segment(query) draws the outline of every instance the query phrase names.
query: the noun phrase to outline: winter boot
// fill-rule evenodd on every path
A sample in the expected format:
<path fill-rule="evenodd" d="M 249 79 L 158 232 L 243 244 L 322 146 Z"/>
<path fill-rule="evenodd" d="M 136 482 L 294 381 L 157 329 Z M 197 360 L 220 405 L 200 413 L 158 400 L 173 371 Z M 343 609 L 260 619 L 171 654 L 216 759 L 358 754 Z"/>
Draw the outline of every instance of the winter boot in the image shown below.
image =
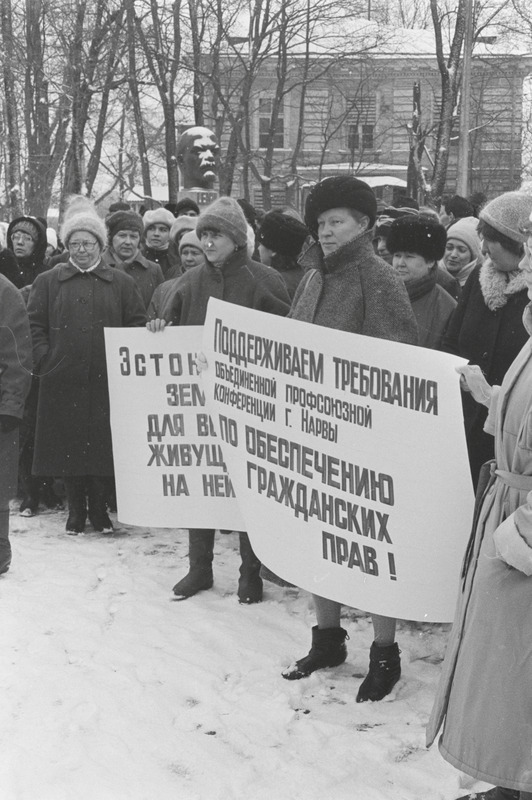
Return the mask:
<path fill-rule="evenodd" d="M 86 503 L 85 482 L 85 477 L 75 476 L 77 477 L 65 477 L 64 482 L 68 505 L 68 509 L 69 513 L 66 525 L 66 531 L 75 534 L 84 532 L 87 513 Z"/>
<path fill-rule="evenodd" d="M 173 587 L 173 592 L 177 600 L 184 600 L 194 595 L 200 591 L 212 588 L 213 580 L 212 564 L 215 532 L 211 529 L 189 529 L 189 573 Z"/>
<path fill-rule="evenodd" d="M 459 800 L 520 800 L 520 793 L 518 790 L 514 790 L 498 786 L 496 786 L 489 790 L 480 792 L 472 792 L 457 799 Z"/>
<path fill-rule="evenodd" d="M 307 656 L 295 662 L 293 666 L 281 674 L 286 680 L 297 680 L 306 677 L 316 670 L 340 665 L 346 660 L 347 652 L 345 641 L 348 637 L 347 632 L 342 627 L 322 629 L 315 625 L 312 629 L 312 643 L 311 648 Z"/>
<path fill-rule="evenodd" d="M 109 533 L 113 531 L 113 526 L 106 509 L 106 501 L 108 493 L 108 486 L 105 478 L 97 476 L 90 476 L 88 479 L 88 517 L 95 531 Z"/>
<path fill-rule="evenodd" d="M 0 575 L 8 571 L 11 561 L 11 548 L 9 540 L 9 510 L 4 510 L 0 512 Z"/>
<path fill-rule="evenodd" d="M 54 487 L 54 479 L 50 477 L 41 478 L 41 488 L 40 495 L 43 502 L 48 509 L 60 510 L 64 507 L 62 499 L 56 494 Z"/>
<path fill-rule="evenodd" d="M 23 516 L 29 517 L 33 516 L 37 513 L 39 505 L 39 489 L 40 479 L 31 475 L 25 475 L 21 482 L 23 487 L 24 493 L 23 499 L 20 506 L 19 513 Z"/>
<path fill-rule="evenodd" d="M 357 703 L 368 701 L 379 701 L 389 694 L 401 676 L 400 653 L 397 643 L 380 647 L 373 642 L 370 649 L 370 665 L 368 674 L 360 686 L 356 699 Z"/>
<path fill-rule="evenodd" d="M 262 602 L 263 590 L 263 582 L 260 576 L 261 563 L 256 556 L 252 548 L 248 535 L 244 532 L 239 532 L 240 544 L 240 553 L 242 562 L 240 568 L 240 576 L 238 584 L 238 596 L 240 604 L 250 604 Z"/>

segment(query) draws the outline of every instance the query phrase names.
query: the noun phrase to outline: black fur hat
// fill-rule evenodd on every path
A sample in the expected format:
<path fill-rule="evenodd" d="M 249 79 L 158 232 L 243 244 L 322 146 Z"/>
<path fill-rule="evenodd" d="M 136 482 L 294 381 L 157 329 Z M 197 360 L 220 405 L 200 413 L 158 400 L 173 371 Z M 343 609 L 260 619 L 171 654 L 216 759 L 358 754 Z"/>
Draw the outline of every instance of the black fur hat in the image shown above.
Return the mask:
<path fill-rule="evenodd" d="M 408 252 L 420 255 L 428 261 L 437 261 L 444 256 L 447 236 L 445 228 L 437 221 L 430 217 L 407 215 L 394 220 L 390 227 L 386 242 L 387 249 L 391 253 L 400 252 Z"/>
<path fill-rule="evenodd" d="M 317 217 L 325 211 L 335 208 L 344 207 L 353 209 L 369 218 L 369 229 L 374 226 L 377 213 L 377 202 L 375 194 L 368 184 L 352 176 L 336 176 L 325 178 L 312 188 L 307 198 L 305 209 L 305 222 L 307 226 L 313 233 L 317 233 Z"/>
<path fill-rule="evenodd" d="M 306 226 L 295 218 L 291 216 L 286 215 L 279 211 L 275 210 L 269 212 L 264 216 L 258 236 L 258 242 L 267 248 L 277 253 L 288 256 L 295 256 L 299 254 L 304 243 L 310 232 Z"/>

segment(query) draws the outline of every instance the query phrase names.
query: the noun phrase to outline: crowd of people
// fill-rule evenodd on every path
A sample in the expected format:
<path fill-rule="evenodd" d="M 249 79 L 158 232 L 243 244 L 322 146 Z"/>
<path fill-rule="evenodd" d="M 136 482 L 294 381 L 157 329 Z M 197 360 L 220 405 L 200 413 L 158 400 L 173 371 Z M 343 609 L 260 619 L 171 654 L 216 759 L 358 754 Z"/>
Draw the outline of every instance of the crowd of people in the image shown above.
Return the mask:
<path fill-rule="evenodd" d="M 483 796 L 491 800 L 532 799 L 532 767 L 529 675 L 532 667 L 532 638 L 526 625 L 532 570 L 532 399 L 528 381 L 531 373 L 532 295 L 532 196 L 523 191 L 507 192 L 485 203 L 454 196 L 437 211 L 403 195 L 391 206 L 382 206 L 367 183 L 351 175 L 321 179 L 309 192 L 302 218 L 294 208 L 278 208 L 261 215 L 246 201 L 221 196 L 201 211 L 191 198 L 139 214 L 119 201 L 103 219 L 87 198 L 71 197 L 58 233 L 43 219 L 23 215 L 10 221 L 5 246 L 0 252 L 1 361 L 0 380 L 0 575 L 10 568 L 9 501 L 19 495 L 19 514 L 33 516 L 42 504 L 55 509 L 68 504 L 66 531 L 74 536 L 85 531 L 88 519 L 93 531 L 112 532 L 115 504 L 109 404 L 103 328 L 145 326 L 156 335 L 168 325 L 203 325 L 210 297 L 338 330 L 449 352 L 466 358 L 470 365 L 461 369 L 464 421 L 472 479 L 477 498 L 473 528 L 464 563 L 458 607 L 428 734 L 431 743 L 444 723 L 440 751 L 453 765 L 477 778 L 499 784 Z M 288 680 L 301 680 L 317 670 L 342 664 L 347 654 L 340 604 L 315 595 L 316 624 L 312 629 L 310 651 L 282 674 Z M 356 702 L 379 701 L 391 693 L 402 672 L 394 618 L 373 615 L 374 640 L 369 653 L 369 670 L 358 690 Z M 185 600 L 213 586 L 214 529 L 190 529 L 189 534 L 189 572 L 172 588 L 176 599 Z M 262 601 L 264 576 L 275 579 L 258 561 L 246 532 L 240 531 L 239 602 L 248 604 Z"/>

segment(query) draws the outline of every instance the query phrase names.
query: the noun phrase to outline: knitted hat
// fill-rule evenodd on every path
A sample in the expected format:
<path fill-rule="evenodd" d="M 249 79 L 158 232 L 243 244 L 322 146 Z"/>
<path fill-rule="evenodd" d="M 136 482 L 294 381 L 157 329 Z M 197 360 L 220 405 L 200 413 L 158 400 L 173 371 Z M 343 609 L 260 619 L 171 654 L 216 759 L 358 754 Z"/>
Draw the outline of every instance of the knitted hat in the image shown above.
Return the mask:
<path fill-rule="evenodd" d="M 527 240 L 527 233 L 521 232 L 520 228 L 527 226 L 532 209 L 532 196 L 523 192 L 514 191 L 502 194 L 485 205 L 479 213 L 479 218 L 503 235 L 512 240 L 522 244 Z"/>
<path fill-rule="evenodd" d="M 82 196 L 73 196 L 67 203 L 64 219 L 60 231 L 60 237 L 67 248 L 70 237 L 77 231 L 86 231 L 92 234 L 98 241 L 102 249 L 106 246 L 106 230 L 104 221 L 99 217 L 95 208 L 91 201 L 87 198 Z"/>
<path fill-rule="evenodd" d="M 303 245 L 310 232 L 306 226 L 293 217 L 286 215 L 279 211 L 269 211 L 264 217 L 258 236 L 258 242 L 267 248 L 277 253 L 288 256 L 295 256 L 300 252 Z"/>
<path fill-rule="evenodd" d="M 420 255 L 428 261 L 436 261 L 442 258 L 445 252 L 446 240 L 446 230 L 440 223 L 429 217 L 413 217 L 409 215 L 396 219 L 392 224 L 386 242 L 389 253 L 404 252 L 414 253 Z"/>
<path fill-rule="evenodd" d="M 15 222 L 11 231 L 11 235 L 18 231 L 26 234 L 30 236 L 34 242 L 37 242 L 39 237 L 39 228 L 40 224 L 37 219 L 32 219 L 25 217 Z"/>
<path fill-rule="evenodd" d="M 108 216 L 120 210 L 131 210 L 130 204 L 124 201 L 119 200 L 114 202 L 109 205 L 108 212 Z"/>
<path fill-rule="evenodd" d="M 173 214 L 169 210 L 162 208 L 155 209 L 146 211 L 143 218 L 144 230 L 146 231 L 151 227 L 157 224 L 165 225 L 169 230 L 173 224 L 175 219 Z"/>
<path fill-rule="evenodd" d="M 202 232 L 206 230 L 215 230 L 228 236 L 234 241 L 238 248 L 242 248 L 246 247 L 248 239 L 247 224 L 244 214 L 240 206 L 236 200 L 230 197 L 222 196 L 207 207 L 200 215 L 197 219 L 196 233 L 201 237 Z"/>
<path fill-rule="evenodd" d="M 462 218 L 448 227 L 447 232 L 447 239 L 457 239 L 468 247 L 472 255 L 472 260 L 481 258 L 481 250 L 482 244 L 479 236 L 477 232 L 478 218 L 471 216 Z"/>
<path fill-rule="evenodd" d="M 179 250 L 180 255 L 183 248 L 187 246 L 191 246 L 199 250 L 203 253 L 203 247 L 201 243 L 194 230 L 186 232 L 182 237 L 180 241 L 178 250 Z"/>
<path fill-rule="evenodd" d="M 109 233 L 109 241 L 111 242 L 115 235 L 121 231 L 127 230 L 137 232 L 141 236 L 144 230 L 143 218 L 134 211 L 124 211 L 115 212 L 106 218 L 106 223 Z"/>
<path fill-rule="evenodd" d="M 170 239 L 173 241 L 177 241 L 182 236 L 184 232 L 190 231 L 196 228 L 198 218 L 182 215 L 174 219 L 170 232 Z"/>
<path fill-rule="evenodd" d="M 179 201 L 175 204 L 168 204 L 164 207 L 171 211 L 175 217 L 182 215 L 187 211 L 191 210 L 195 212 L 199 215 L 200 211 L 199 207 L 193 199 L 189 197 L 185 197 Z"/>
<path fill-rule="evenodd" d="M 377 201 L 374 193 L 368 184 L 352 176 L 336 176 L 323 179 L 311 189 L 306 201 L 305 212 L 305 223 L 312 232 L 317 233 L 317 219 L 320 214 L 330 209 L 344 207 L 356 210 L 369 218 L 369 228 L 374 227 L 377 210 Z"/>

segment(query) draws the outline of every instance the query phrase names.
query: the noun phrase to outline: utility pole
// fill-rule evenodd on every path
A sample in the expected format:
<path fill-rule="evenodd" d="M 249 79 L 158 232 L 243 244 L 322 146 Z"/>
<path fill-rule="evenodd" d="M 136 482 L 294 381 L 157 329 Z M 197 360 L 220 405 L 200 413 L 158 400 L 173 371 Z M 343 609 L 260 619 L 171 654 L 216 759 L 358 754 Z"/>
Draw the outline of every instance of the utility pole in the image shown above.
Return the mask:
<path fill-rule="evenodd" d="M 456 191 L 460 196 L 467 197 L 469 193 L 469 188 L 470 132 L 470 110 L 471 88 L 471 65 L 473 42 L 473 0 L 466 0 L 465 13 L 464 51 L 463 58 L 461 88 L 460 121 Z"/>

